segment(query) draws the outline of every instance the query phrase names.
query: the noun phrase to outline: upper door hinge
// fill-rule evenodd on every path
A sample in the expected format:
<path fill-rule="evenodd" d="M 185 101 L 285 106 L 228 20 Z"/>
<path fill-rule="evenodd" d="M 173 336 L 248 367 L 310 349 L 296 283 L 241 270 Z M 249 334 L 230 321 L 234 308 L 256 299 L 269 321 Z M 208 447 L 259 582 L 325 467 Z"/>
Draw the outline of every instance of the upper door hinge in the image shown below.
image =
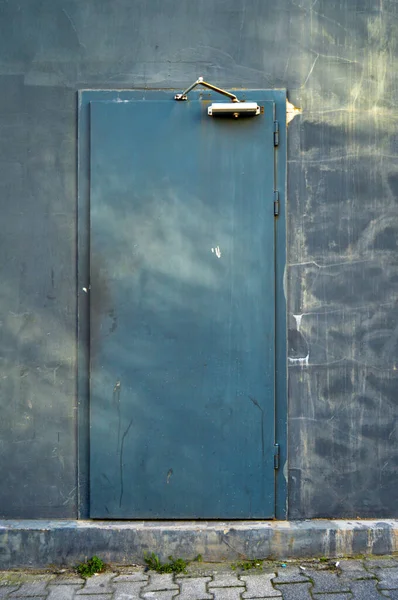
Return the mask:
<path fill-rule="evenodd" d="M 279 144 L 279 123 L 278 121 L 274 121 L 274 146 L 278 146 Z"/>
<path fill-rule="evenodd" d="M 274 446 L 274 468 L 275 470 L 279 469 L 280 455 L 280 447 L 278 443 L 275 443 Z"/>

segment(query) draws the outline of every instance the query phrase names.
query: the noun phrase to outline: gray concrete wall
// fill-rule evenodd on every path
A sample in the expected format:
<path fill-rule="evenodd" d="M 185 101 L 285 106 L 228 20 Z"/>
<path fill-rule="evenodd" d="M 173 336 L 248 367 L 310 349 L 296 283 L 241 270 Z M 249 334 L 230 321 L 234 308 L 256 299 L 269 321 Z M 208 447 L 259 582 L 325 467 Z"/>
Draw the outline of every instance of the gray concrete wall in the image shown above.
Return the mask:
<path fill-rule="evenodd" d="M 289 518 L 334 517 L 389 517 L 398 516 L 397 375 L 398 313 L 396 303 L 398 283 L 397 239 L 398 143 L 396 104 L 397 74 L 398 4 L 392 0 L 185 0 L 84 0 L 4 0 L 0 2 L 0 198 L 2 233 L 0 237 L 1 286 L 0 367 L 0 447 L 1 457 L 0 516 L 6 518 L 73 518 L 77 517 L 76 405 L 76 93 L 79 88 L 185 87 L 199 75 L 224 87 L 287 88 L 290 101 L 303 110 L 289 126 L 288 173 L 288 250 L 287 287 L 289 310 Z"/>

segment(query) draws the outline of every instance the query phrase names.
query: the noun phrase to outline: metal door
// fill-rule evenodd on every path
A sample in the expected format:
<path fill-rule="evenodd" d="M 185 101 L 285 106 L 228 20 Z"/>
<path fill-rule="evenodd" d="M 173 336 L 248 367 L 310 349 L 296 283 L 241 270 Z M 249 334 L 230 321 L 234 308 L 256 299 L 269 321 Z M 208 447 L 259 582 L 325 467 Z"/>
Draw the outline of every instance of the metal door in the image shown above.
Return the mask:
<path fill-rule="evenodd" d="M 103 101 L 90 103 L 90 517 L 105 518 L 269 518 L 274 516 L 275 335 L 274 200 L 274 104 L 258 94 L 254 99 L 265 108 L 263 114 L 252 118 L 220 119 L 207 117 L 207 103 L 198 98 L 184 103 L 170 101 Z"/>

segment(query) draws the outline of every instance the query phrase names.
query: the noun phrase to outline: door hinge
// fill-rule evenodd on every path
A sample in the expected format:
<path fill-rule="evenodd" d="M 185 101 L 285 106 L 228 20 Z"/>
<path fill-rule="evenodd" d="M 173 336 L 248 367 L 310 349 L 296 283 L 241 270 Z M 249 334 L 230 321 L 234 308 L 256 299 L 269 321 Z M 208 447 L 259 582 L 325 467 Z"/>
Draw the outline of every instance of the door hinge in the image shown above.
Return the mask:
<path fill-rule="evenodd" d="M 274 121 L 274 146 L 278 146 L 279 144 L 279 123 L 278 121 Z"/>
<path fill-rule="evenodd" d="M 274 191 L 274 216 L 278 216 L 279 214 L 279 191 Z"/>
<path fill-rule="evenodd" d="M 279 469 L 280 455 L 280 447 L 278 443 L 275 443 L 274 446 L 274 468 L 275 470 Z"/>

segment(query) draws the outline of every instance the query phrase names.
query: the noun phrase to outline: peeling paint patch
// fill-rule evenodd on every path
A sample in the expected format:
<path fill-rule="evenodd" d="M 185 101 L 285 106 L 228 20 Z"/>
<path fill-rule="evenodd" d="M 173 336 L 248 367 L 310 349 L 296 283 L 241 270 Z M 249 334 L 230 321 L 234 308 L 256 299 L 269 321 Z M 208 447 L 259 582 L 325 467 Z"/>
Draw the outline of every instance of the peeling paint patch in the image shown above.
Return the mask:
<path fill-rule="evenodd" d="M 287 100 L 286 101 L 286 120 L 287 126 L 295 117 L 295 116 L 302 113 L 302 109 L 296 107 L 291 103 Z"/>
<path fill-rule="evenodd" d="M 219 247 L 219 246 L 214 247 L 216 248 L 211 248 L 212 253 L 215 253 L 218 258 L 221 258 L 221 251 Z"/>

